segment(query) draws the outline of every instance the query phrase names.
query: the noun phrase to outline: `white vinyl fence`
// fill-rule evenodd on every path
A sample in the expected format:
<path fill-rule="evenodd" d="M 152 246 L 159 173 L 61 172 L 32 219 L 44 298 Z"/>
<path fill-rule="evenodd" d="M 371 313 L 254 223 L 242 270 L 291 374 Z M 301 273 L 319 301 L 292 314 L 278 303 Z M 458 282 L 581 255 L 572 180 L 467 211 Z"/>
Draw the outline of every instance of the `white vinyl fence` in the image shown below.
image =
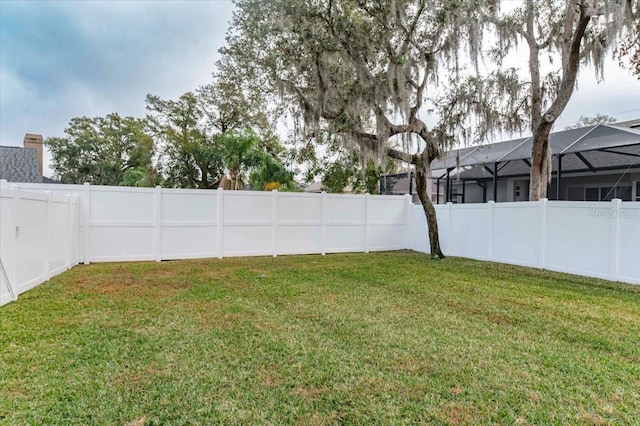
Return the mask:
<path fill-rule="evenodd" d="M 640 203 L 615 200 L 608 202 L 541 201 L 531 202 L 436 205 L 442 250 L 448 255 L 533 267 L 636 284 L 640 284 Z M 422 206 L 414 206 L 412 221 L 413 235 L 411 249 L 429 253 L 428 235 Z"/>
<path fill-rule="evenodd" d="M 289 193 L 276 191 L 266 192 L 117 187 L 109 186 L 37 184 L 16 184 L 31 191 L 49 191 L 53 193 L 78 195 L 80 202 L 78 242 L 80 262 L 156 260 L 240 256 L 328 253 L 391 250 L 405 249 L 409 243 L 409 215 L 412 209 L 409 197 L 384 196 Z"/>
<path fill-rule="evenodd" d="M 16 299 L 19 295 L 78 264 L 77 248 L 78 236 L 78 199 L 69 195 L 56 195 L 46 192 L 32 192 L 9 186 L 0 180 L 0 306 Z"/>
<path fill-rule="evenodd" d="M 412 205 L 409 197 L 319 194 L 113 187 L 84 185 L 18 184 L 19 190 L 3 181 L 1 197 L 0 258 L 4 269 L 0 271 L 0 305 L 14 299 L 17 295 L 80 262 L 129 261 L 265 255 L 314 254 L 408 249 L 429 252 L 428 234 L 422 206 Z M 640 284 L 640 203 L 622 202 L 571 202 L 542 200 L 535 202 L 436 205 L 442 247 L 445 254 L 533 267 Z"/>

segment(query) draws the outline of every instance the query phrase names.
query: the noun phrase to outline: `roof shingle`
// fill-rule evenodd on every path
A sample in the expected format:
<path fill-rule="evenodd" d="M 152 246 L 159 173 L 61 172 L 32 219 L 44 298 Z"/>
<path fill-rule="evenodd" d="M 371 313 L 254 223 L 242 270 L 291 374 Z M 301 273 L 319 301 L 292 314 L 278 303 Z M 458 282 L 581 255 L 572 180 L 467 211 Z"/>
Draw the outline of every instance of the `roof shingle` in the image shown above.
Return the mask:
<path fill-rule="evenodd" d="M 36 150 L 32 148 L 13 147 L 5 146 L 0 146 L 0 179 L 4 179 L 10 182 L 42 183 L 42 178 L 39 169 L 39 162 Z"/>

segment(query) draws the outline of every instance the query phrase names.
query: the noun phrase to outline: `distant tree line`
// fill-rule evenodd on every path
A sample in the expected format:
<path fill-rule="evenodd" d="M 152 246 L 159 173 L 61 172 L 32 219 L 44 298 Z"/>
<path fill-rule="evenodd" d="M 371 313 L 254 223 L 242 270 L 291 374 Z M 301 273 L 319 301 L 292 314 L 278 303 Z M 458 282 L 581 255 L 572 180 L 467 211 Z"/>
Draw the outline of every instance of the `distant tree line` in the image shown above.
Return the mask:
<path fill-rule="evenodd" d="M 176 100 L 166 100 L 150 94 L 146 100 L 148 113 L 144 118 L 122 117 L 116 113 L 100 117 L 72 117 L 64 137 L 50 137 L 44 142 L 52 154 L 52 165 L 56 178 L 62 183 L 132 186 L 147 187 L 159 185 L 167 187 L 214 189 L 221 187 L 232 190 L 243 189 L 247 184 L 257 190 L 272 189 L 295 190 L 293 174 L 286 166 L 287 152 L 278 139 L 261 108 L 238 92 L 229 84 L 218 80 L 193 92 L 186 92 Z"/>
<path fill-rule="evenodd" d="M 159 185 L 163 187 L 240 190 L 248 185 L 255 190 L 298 190 L 294 175 L 304 184 L 321 177 L 323 190 L 334 193 L 350 192 L 377 193 L 380 173 L 395 172 L 398 166 L 389 160 L 383 169 L 372 162 L 363 163 L 356 148 L 343 146 L 335 136 L 327 136 L 322 149 L 302 143 L 287 149 L 273 130 L 274 126 L 258 100 L 249 98 L 240 92 L 229 77 L 220 75 L 217 80 L 192 92 L 187 92 L 174 101 L 149 94 L 146 99 L 147 116 L 143 117 L 122 117 L 115 112 L 104 117 L 76 117 L 71 119 L 63 137 L 49 137 L 44 141 L 52 156 L 52 166 L 55 178 L 62 183 L 147 187 Z"/>

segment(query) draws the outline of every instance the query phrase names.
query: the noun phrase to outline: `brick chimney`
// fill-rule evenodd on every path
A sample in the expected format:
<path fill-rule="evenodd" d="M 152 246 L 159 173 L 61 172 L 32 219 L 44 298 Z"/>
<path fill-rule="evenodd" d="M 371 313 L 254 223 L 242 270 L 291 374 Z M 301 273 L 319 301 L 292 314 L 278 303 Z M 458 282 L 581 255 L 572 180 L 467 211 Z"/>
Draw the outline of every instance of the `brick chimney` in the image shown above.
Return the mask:
<path fill-rule="evenodd" d="M 26 133 L 24 139 L 24 148 L 34 148 L 37 153 L 39 164 L 40 175 L 42 178 L 44 169 L 43 168 L 43 136 L 38 134 L 34 134 Z"/>

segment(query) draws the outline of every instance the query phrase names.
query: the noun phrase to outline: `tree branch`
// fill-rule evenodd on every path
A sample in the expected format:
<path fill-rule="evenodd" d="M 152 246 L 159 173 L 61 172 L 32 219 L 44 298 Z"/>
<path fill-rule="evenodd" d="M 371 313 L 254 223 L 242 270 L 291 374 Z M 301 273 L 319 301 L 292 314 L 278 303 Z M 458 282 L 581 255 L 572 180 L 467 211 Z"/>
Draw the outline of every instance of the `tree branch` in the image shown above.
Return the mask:
<path fill-rule="evenodd" d="M 389 157 L 411 164 L 416 164 L 417 160 L 416 155 L 409 154 L 399 150 L 387 146 L 386 152 Z"/>
<path fill-rule="evenodd" d="M 574 89 L 576 79 L 579 66 L 580 52 L 581 42 L 591 18 L 587 13 L 585 5 L 581 5 L 580 10 L 580 15 L 577 27 L 573 35 L 569 52 L 566 70 L 563 74 L 563 79 L 556 98 L 544 115 L 543 120 L 548 123 L 553 123 L 566 106 Z"/>

